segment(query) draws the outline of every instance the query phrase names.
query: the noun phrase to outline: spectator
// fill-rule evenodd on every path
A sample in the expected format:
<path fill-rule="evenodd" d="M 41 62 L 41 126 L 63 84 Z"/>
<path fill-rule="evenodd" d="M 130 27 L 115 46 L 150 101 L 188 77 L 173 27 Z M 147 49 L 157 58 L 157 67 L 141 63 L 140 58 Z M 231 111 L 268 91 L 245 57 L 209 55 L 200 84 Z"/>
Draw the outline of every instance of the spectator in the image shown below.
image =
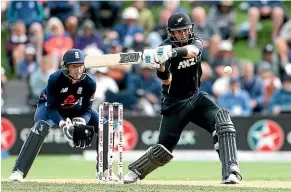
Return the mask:
<path fill-rule="evenodd" d="M 138 91 L 138 93 L 140 97 L 138 101 L 138 106 L 139 110 L 142 114 L 151 116 L 155 116 L 157 115 L 160 108 L 159 103 L 160 105 L 161 89 L 161 82 L 156 76 L 155 70 L 149 68 L 145 66 L 141 66 L 140 74 L 141 80 L 141 84 L 142 88 Z"/>
<path fill-rule="evenodd" d="M 282 85 L 282 84 L 279 78 L 273 74 L 272 69 L 269 67 L 267 67 L 262 69 L 259 75 L 262 78 L 264 87 L 264 108 L 265 108 L 269 105 L 269 101 L 271 97 L 275 91 L 281 89 Z"/>
<path fill-rule="evenodd" d="M 24 24 L 28 27 L 35 22 L 37 22 L 42 23 L 43 17 L 43 7 L 37 2 L 39 1 L 11 1 L 7 12 L 7 19 L 8 19 L 10 23 L 14 23 L 20 20 L 24 22 Z"/>
<path fill-rule="evenodd" d="M 276 46 L 279 53 L 280 58 L 282 65 L 283 71 L 287 71 L 285 72 L 289 75 L 291 75 L 291 69 L 288 68 L 291 68 L 291 20 L 290 20 L 285 24 L 284 24 L 280 32 L 280 34 L 276 41 Z"/>
<path fill-rule="evenodd" d="M 39 68 L 39 64 L 36 60 L 36 49 L 31 45 L 27 45 L 24 52 L 25 52 L 25 59 L 21 61 L 20 62 L 17 67 L 16 73 L 18 78 L 23 79 L 28 79 L 31 74 Z"/>
<path fill-rule="evenodd" d="M 132 7 L 129 7 L 125 9 L 122 14 L 122 18 L 124 22 L 119 24 L 116 26 L 115 26 L 113 31 L 117 32 L 119 40 L 123 46 L 123 47 L 127 48 L 131 48 L 132 45 L 134 40 L 134 35 L 138 33 L 144 33 L 143 28 L 136 23 L 139 16 L 138 10 L 136 8 Z"/>
<path fill-rule="evenodd" d="M 143 27 L 145 34 L 145 36 L 147 36 L 153 28 L 155 24 L 154 22 L 154 18 L 152 13 L 149 9 L 145 7 L 145 3 L 144 0 L 138 0 L 134 2 L 134 7 L 139 11 L 139 15 L 137 23 L 142 27 Z"/>
<path fill-rule="evenodd" d="M 14 69 L 15 69 L 17 64 L 24 58 L 24 52 L 25 44 L 28 43 L 28 38 L 26 34 L 26 28 L 23 22 L 22 21 L 18 21 L 13 25 L 10 39 L 8 40 L 6 44 L 6 48 L 7 54 L 10 59 L 9 63 L 13 70 Z"/>
<path fill-rule="evenodd" d="M 108 68 L 104 67 L 100 67 L 102 68 L 92 68 L 90 71 L 94 76 L 97 84 L 99 85 L 96 87 L 96 91 L 94 97 L 93 106 L 97 109 L 100 103 L 101 103 L 105 101 L 105 94 L 107 90 L 111 90 L 109 91 L 114 94 L 118 94 L 119 89 L 117 84 L 114 79 L 113 79 L 107 75 L 108 71 Z"/>
<path fill-rule="evenodd" d="M 143 33 L 136 33 L 134 36 L 134 40 L 132 45 L 132 49 L 135 51 L 140 51 L 142 52 L 145 48 L 146 46 L 145 37 Z"/>
<path fill-rule="evenodd" d="M 170 11 L 171 15 L 172 14 L 179 12 L 187 13 L 187 10 L 181 7 L 180 6 L 180 0 L 164 0 L 163 3 L 165 9 Z"/>
<path fill-rule="evenodd" d="M 105 96 L 106 94 L 106 100 L 109 102 L 117 102 L 122 103 L 125 109 L 127 109 L 132 110 L 136 108 L 137 100 L 137 90 L 141 88 L 141 84 L 139 76 L 130 72 L 129 71 L 126 67 L 120 66 L 114 66 L 116 67 L 111 67 L 108 72 L 108 76 L 114 79 L 118 85 L 119 91 L 118 93 L 115 93 L 110 90 L 107 90 Z"/>
<path fill-rule="evenodd" d="M 255 66 L 255 70 L 257 74 L 260 74 L 261 70 L 267 68 L 271 68 L 274 75 L 279 76 L 279 62 L 275 53 L 274 52 L 274 48 L 272 44 L 268 44 L 264 47 L 263 52 L 263 54 L 261 59 L 260 60 L 256 62 Z"/>
<path fill-rule="evenodd" d="M 96 31 L 94 24 L 91 20 L 85 20 L 82 26 L 81 27 L 79 35 L 76 37 L 75 44 L 75 48 L 83 50 L 84 49 L 88 46 L 93 46 L 104 51 L 104 47 L 103 44 L 102 39 L 98 33 Z"/>
<path fill-rule="evenodd" d="M 233 41 L 235 37 L 235 28 L 236 14 L 234 10 L 233 9 L 233 4 L 232 0 L 220 0 L 216 5 L 212 6 L 212 7 L 208 13 L 208 18 L 209 22 L 216 25 L 220 32 L 221 38 L 224 40 L 228 39 L 229 40 Z"/>
<path fill-rule="evenodd" d="M 240 79 L 236 77 L 234 77 L 230 79 L 230 83 L 229 87 L 231 91 L 227 93 L 222 95 L 218 98 L 218 105 L 223 108 L 225 108 L 230 111 L 231 116 L 247 116 L 251 115 L 252 110 L 250 104 L 251 99 L 250 98 L 249 94 L 244 90 L 240 88 Z"/>
<path fill-rule="evenodd" d="M 245 63 L 243 67 L 243 75 L 241 81 L 241 88 L 247 91 L 249 94 L 251 98 L 250 104 L 254 112 L 259 112 L 263 109 L 264 93 L 264 89 L 263 82 L 254 72 L 254 64 L 251 62 L 249 61 Z"/>
<path fill-rule="evenodd" d="M 32 72 L 30 77 L 29 80 L 29 84 L 31 91 L 31 95 L 33 100 L 37 101 L 37 99 L 42 90 L 47 86 L 47 83 L 50 75 L 54 72 L 55 72 L 55 68 L 54 70 L 52 64 L 52 58 L 49 56 L 45 56 L 39 68 L 33 72 Z"/>
<path fill-rule="evenodd" d="M 118 20 L 121 6 L 121 2 L 115 1 L 80 1 L 81 12 L 82 16 L 81 21 L 82 24 L 82 21 L 88 19 L 92 20 L 97 28 L 112 28 Z"/>
<path fill-rule="evenodd" d="M 72 38 L 74 40 L 77 34 L 78 22 L 78 18 L 75 16 L 70 16 L 66 19 L 65 24 L 66 31 L 68 31 L 68 32 Z"/>
<path fill-rule="evenodd" d="M 156 25 L 151 33 L 149 33 L 148 39 L 149 45 L 151 48 L 155 48 L 159 46 L 162 42 L 164 40 L 168 38 L 167 27 L 168 20 L 171 15 L 171 13 L 169 10 L 163 9 L 162 11 L 161 9 L 159 21 L 157 25 Z"/>
<path fill-rule="evenodd" d="M 200 90 L 206 92 L 211 96 L 214 96 L 212 89 L 212 88 L 214 81 L 212 77 L 213 77 L 213 73 L 211 67 L 207 64 L 209 63 L 203 62 L 202 61 L 201 65 L 203 73 L 202 74 L 201 81 Z"/>
<path fill-rule="evenodd" d="M 46 28 L 45 41 L 44 45 L 44 49 L 47 54 L 52 55 L 60 60 L 65 52 L 68 50 L 73 48 L 73 41 L 69 34 L 66 32 L 62 23 L 58 18 L 54 17 L 48 20 Z"/>
<path fill-rule="evenodd" d="M 203 45 L 204 49 L 202 55 L 203 60 L 206 60 L 211 61 L 216 53 L 217 52 L 220 41 L 221 40 L 218 28 L 216 28 L 216 26 L 211 23 L 207 21 L 207 16 L 204 8 L 200 7 L 195 7 L 192 11 L 192 17 L 195 22 L 194 29 L 194 31 L 200 35 L 203 39 Z"/>
<path fill-rule="evenodd" d="M 257 43 L 257 30 L 256 32 L 258 22 L 259 22 L 260 17 L 262 19 L 270 18 L 271 17 L 273 21 L 273 26 L 272 37 L 273 41 L 277 36 L 280 28 L 283 23 L 284 19 L 284 11 L 282 7 L 283 6 L 282 2 L 276 0 L 274 1 L 249 1 L 249 7 L 250 5 L 249 12 L 249 21 L 250 25 L 249 34 L 249 47 L 251 48 L 256 47 Z"/>
<path fill-rule="evenodd" d="M 233 64 L 234 65 L 231 65 L 233 71 L 232 72 L 230 75 L 228 75 L 223 72 L 225 65 L 221 65 L 216 69 L 219 75 L 217 79 L 214 82 L 212 88 L 213 92 L 217 99 L 220 95 L 222 95 L 227 93 L 230 91 L 229 88 L 229 83 L 230 77 L 239 78 L 240 76 L 239 69 L 237 65 Z"/>
<path fill-rule="evenodd" d="M 231 65 L 237 65 L 240 69 L 240 62 L 235 57 L 233 49 L 233 46 L 231 42 L 227 40 L 224 40 L 219 44 L 218 51 L 215 55 L 213 61 L 210 63 L 215 72 L 218 77 L 222 76 L 224 74 L 223 69 L 226 65 L 230 66 Z"/>
<path fill-rule="evenodd" d="M 49 10 L 50 10 L 50 17 L 55 17 L 59 19 L 60 19 L 64 24 L 68 17 L 74 15 L 74 10 L 77 3 L 76 1 L 66 0 L 67 1 L 62 0 L 64 1 L 47 1 Z"/>
<path fill-rule="evenodd" d="M 110 43 L 109 48 L 109 52 L 110 54 L 114 54 L 121 53 L 122 51 L 122 47 L 119 41 L 117 40 L 112 40 Z"/>
<path fill-rule="evenodd" d="M 286 75 L 283 79 L 283 85 L 282 89 L 277 91 L 272 95 L 269 105 L 268 109 L 271 114 L 277 115 L 283 112 L 291 112 L 291 76 Z"/>
<path fill-rule="evenodd" d="M 28 35 L 29 42 L 30 42 L 35 45 L 36 51 L 36 59 L 38 63 L 41 63 L 42 59 L 43 52 L 44 38 L 44 33 L 42 25 L 38 23 L 34 23 L 30 26 L 29 31 L 29 37 Z"/>

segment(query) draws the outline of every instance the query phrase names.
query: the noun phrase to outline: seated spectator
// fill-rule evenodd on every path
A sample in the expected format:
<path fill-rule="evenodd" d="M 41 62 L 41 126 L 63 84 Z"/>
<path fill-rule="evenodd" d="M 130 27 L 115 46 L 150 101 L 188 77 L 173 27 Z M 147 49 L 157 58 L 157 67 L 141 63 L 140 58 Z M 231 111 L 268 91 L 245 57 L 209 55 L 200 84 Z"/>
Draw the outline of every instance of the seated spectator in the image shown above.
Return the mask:
<path fill-rule="evenodd" d="M 36 49 L 31 45 L 27 45 L 24 51 L 25 55 L 25 56 L 24 60 L 20 61 L 20 62 L 17 66 L 16 73 L 18 78 L 21 79 L 27 80 L 31 74 L 39 68 L 39 64 L 36 60 Z"/>
<path fill-rule="evenodd" d="M 145 34 L 145 36 L 147 36 L 153 28 L 155 24 L 154 18 L 152 13 L 145 5 L 145 4 L 144 0 L 138 0 L 134 1 L 134 7 L 139 11 L 139 15 L 137 23 L 142 27 L 143 27 Z"/>
<path fill-rule="evenodd" d="M 139 16 L 138 10 L 136 8 L 132 7 L 129 7 L 125 9 L 122 14 L 123 23 L 121 23 L 115 26 L 113 30 L 114 31 L 118 33 L 118 36 L 119 40 L 123 46 L 123 47 L 127 48 L 131 48 L 132 45 L 134 40 L 134 35 L 138 33 L 142 33 L 144 32 L 143 28 L 136 23 Z"/>
<path fill-rule="evenodd" d="M 37 22 L 42 23 L 43 17 L 43 8 L 39 3 L 38 1 L 11 1 L 7 12 L 7 18 L 10 23 L 14 23 L 20 20 L 22 20 L 27 27 L 28 27 L 35 22 Z"/>
<path fill-rule="evenodd" d="M 200 90 L 206 92 L 211 96 L 214 96 L 212 89 L 213 83 L 214 83 L 213 74 L 211 67 L 206 62 L 202 62 L 201 65 L 203 73 L 202 72 L 201 81 Z"/>
<path fill-rule="evenodd" d="M 243 75 L 241 81 L 241 88 L 247 91 L 249 94 L 251 98 L 250 104 L 254 112 L 261 112 L 259 111 L 263 110 L 264 92 L 264 87 L 262 79 L 254 73 L 254 64 L 251 62 L 249 61 L 245 63 L 243 67 Z"/>
<path fill-rule="evenodd" d="M 34 23 L 30 26 L 29 31 L 29 37 L 28 35 L 29 42 L 30 42 L 35 45 L 36 51 L 36 59 L 38 63 L 41 63 L 42 59 L 43 51 L 44 37 L 44 33 L 42 25 L 38 23 Z"/>
<path fill-rule="evenodd" d="M 68 33 L 69 33 L 73 40 L 74 40 L 77 34 L 78 24 L 78 18 L 75 16 L 72 15 L 68 17 L 65 22 L 65 28 Z"/>
<path fill-rule="evenodd" d="M 288 68 L 291 68 L 291 32 L 291 20 L 288 21 L 288 22 L 284 24 L 280 32 L 279 36 L 276 40 L 276 46 L 279 53 L 280 58 L 282 65 L 283 71 L 284 71 L 289 75 L 291 75 L 291 69 Z"/>
<path fill-rule="evenodd" d="M 39 68 L 33 72 L 32 72 L 30 77 L 29 80 L 29 84 L 31 91 L 31 96 L 33 100 L 37 101 L 37 99 L 42 90 L 47 86 L 47 83 L 50 75 L 54 72 L 55 72 L 55 69 L 53 69 L 52 62 L 52 58 L 49 56 L 45 56 Z"/>
<path fill-rule="evenodd" d="M 257 43 L 257 25 L 260 19 L 272 18 L 273 22 L 272 38 L 273 40 L 277 37 L 280 28 L 283 23 L 284 19 L 284 11 L 282 7 L 283 5 L 281 1 L 249 1 L 249 7 L 250 5 L 249 12 L 249 21 L 250 25 L 249 34 L 249 47 L 251 48 L 256 47 Z"/>
<path fill-rule="evenodd" d="M 285 77 L 283 79 L 283 88 L 275 92 L 274 93 L 271 98 L 270 101 L 268 109 L 269 113 L 271 113 L 275 115 L 277 115 L 283 112 L 287 112 L 290 113 L 291 111 L 291 76 L 285 75 Z"/>
<path fill-rule="evenodd" d="M 223 75 L 223 68 L 227 65 L 229 66 L 236 65 L 240 68 L 239 69 L 241 68 L 239 60 L 235 57 L 233 49 L 233 46 L 231 42 L 227 40 L 224 40 L 219 44 L 218 51 L 215 55 L 213 60 L 210 64 L 212 68 L 215 72 L 215 75 L 219 76 Z M 218 68 L 220 69 L 217 69 Z M 221 74 L 218 74 L 219 73 Z"/>
<path fill-rule="evenodd" d="M 269 67 L 267 67 L 262 69 L 259 75 L 263 81 L 264 93 L 264 100 L 263 104 L 265 109 L 268 106 L 269 102 L 269 101 L 271 97 L 275 91 L 281 89 L 282 85 L 282 84 L 279 78 L 273 74 L 272 69 Z"/>
<path fill-rule="evenodd" d="M 146 47 L 145 36 L 143 33 L 138 33 L 134 35 L 134 40 L 131 48 L 135 51 L 140 51 L 142 52 L 145 48 Z"/>
<path fill-rule="evenodd" d="M 91 20 L 85 20 L 82 26 L 81 27 L 79 35 L 76 37 L 75 42 L 75 48 L 83 50 L 84 49 L 88 46 L 94 46 L 103 51 L 104 51 L 103 41 L 99 34 L 96 31 L 94 24 Z"/>
<path fill-rule="evenodd" d="M 65 52 L 68 50 L 73 48 L 73 41 L 69 34 L 66 32 L 62 23 L 58 18 L 54 17 L 49 19 L 47 23 L 46 30 L 44 48 L 45 52 L 49 55 L 52 55 L 60 60 Z"/>
<path fill-rule="evenodd" d="M 81 22 L 87 19 L 88 19 L 92 20 L 97 28 L 111 28 L 115 25 L 118 20 L 120 12 L 121 6 L 121 2 L 119 1 L 80 1 L 81 13 Z"/>
<path fill-rule="evenodd" d="M 159 46 L 163 41 L 164 40 L 168 38 L 167 27 L 168 20 L 171 15 L 171 13 L 169 10 L 163 9 L 162 11 L 161 9 L 159 21 L 157 25 L 153 28 L 153 31 L 149 33 L 148 39 L 149 45 L 151 48 L 155 48 Z"/>
<path fill-rule="evenodd" d="M 165 9 L 170 11 L 171 14 L 177 13 L 178 12 L 187 13 L 187 10 L 181 7 L 180 6 L 180 0 L 164 0 L 163 3 Z"/>
<path fill-rule="evenodd" d="M 229 82 L 231 77 L 238 78 L 240 77 L 239 69 L 237 65 L 233 64 L 232 66 L 231 64 L 232 69 L 232 73 L 229 75 L 228 75 L 224 73 L 224 69 L 225 65 L 224 64 L 220 64 L 218 68 L 216 68 L 216 71 L 218 75 L 218 77 L 214 82 L 212 88 L 214 95 L 217 98 L 221 95 L 228 93 L 230 91 L 229 88 Z"/>
<path fill-rule="evenodd" d="M 65 22 L 69 16 L 74 15 L 74 10 L 77 3 L 76 1 L 66 0 L 62 1 L 47 1 L 48 6 L 50 13 L 50 17 L 55 17 L 61 20 L 63 24 Z"/>
<path fill-rule="evenodd" d="M 240 79 L 235 77 L 230 79 L 230 83 L 229 87 L 231 91 L 227 93 L 222 95 L 218 98 L 218 105 L 223 108 L 225 108 L 229 111 L 231 116 L 247 116 L 251 115 L 252 111 L 252 109 L 250 103 L 251 100 L 249 95 L 245 90 L 241 89 L 240 84 Z"/>
<path fill-rule="evenodd" d="M 213 24 L 207 21 L 207 17 L 205 9 L 201 7 L 194 7 L 192 11 L 192 17 L 195 22 L 194 29 L 195 33 L 199 34 L 203 39 L 203 45 L 204 49 L 202 54 L 202 58 L 203 60 L 212 61 L 212 60 L 218 49 L 219 44 L 221 39 L 220 36 L 218 28 Z"/>
<path fill-rule="evenodd" d="M 224 40 L 228 39 L 229 40 L 233 41 L 235 37 L 235 28 L 236 14 L 233 8 L 233 2 L 230 0 L 220 0 L 217 4 L 212 6 L 208 13 L 208 19 L 211 23 L 216 25 L 220 32 L 221 38 Z"/>
<path fill-rule="evenodd" d="M 114 79 L 118 85 L 119 91 L 118 93 L 115 93 L 110 90 L 107 90 L 105 96 L 106 94 L 106 101 L 111 102 L 117 102 L 122 103 L 125 109 L 129 109 L 132 110 L 136 108 L 137 100 L 137 90 L 141 88 L 141 82 L 139 76 L 130 72 L 129 71 L 127 67 L 121 66 L 114 66 L 116 67 L 111 67 L 108 72 L 108 76 Z"/>
<path fill-rule="evenodd" d="M 261 70 L 267 68 L 271 68 L 274 75 L 279 76 L 279 62 L 275 53 L 274 48 L 272 44 L 268 44 L 264 47 L 262 57 L 259 61 L 256 62 L 255 66 L 255 70 L 257 74 L 260 74 Z"/>
<path fill-rule="evenodd" d="M 28 38 L 26 34 L 26 28 L 23 22 L 22 21 L 18 21 L 13 25 L 10 38 L 6 43 L 6 47 L 7 55 L 10 60 L 9 63 L 13 70 L 14 69 L 15 69 L 17 64 L 24 58 L 24 52 L 25 44 L 29 43 L 28 42 Z"/>
<path fill-rule="evenodd" d="M 94 75 L 96 82 L 97 85 L 96 90 L 94 97 L 93 105 L 95 108 L 96 109 L 98 108 L 99 104 L 105 101 L 105 94 L 107 90 L 110 90 L 113 94 L 117 94 L 119 90 L 118 86 L 114 79 L 113 79 L 107 75 L 108 71 L 108 68 L 104 67 L 100 67 L 102 68 L 92 68 L 90 69 L 90 73 Z"/>
<path fill-rule="evenodd" d="M 138 102 L 138 107 L 140 112 L 145 115 L 152 116 L 156 116 L 159 112 L 160 108 L 159 103 L 160 105 L 161 89 L 161 82 L 157 77 L 155 72 L 156 71 L 152 69 L 141 65 L 140 75 L 141 79 L 141 89 L 138 90 L 139 99 Z"/>
<path fill-rule="evenodd" d="M 110 42 L 109 47 L 109 54 L 114 54 L 121 53 L 122 51 L 122 47 L 119 41 L 118 40 L 114 40 Z"/>

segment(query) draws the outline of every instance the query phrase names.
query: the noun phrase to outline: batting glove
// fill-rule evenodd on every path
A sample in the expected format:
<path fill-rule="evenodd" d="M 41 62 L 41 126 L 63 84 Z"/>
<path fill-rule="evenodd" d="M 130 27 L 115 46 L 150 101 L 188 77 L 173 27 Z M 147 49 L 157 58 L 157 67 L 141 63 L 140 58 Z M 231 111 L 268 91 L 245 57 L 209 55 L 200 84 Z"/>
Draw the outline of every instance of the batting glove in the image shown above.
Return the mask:
<path fill-rule="evenodd" d="M 75 146 L 73 139 L 74 127 L 74 126 L 69 118 L 67 118 L 66 121 L 62 120 L 60 121 L 59 126 L 63 131 L 67 141 L 68 141 L 69 145 L 74 148 Z"/>

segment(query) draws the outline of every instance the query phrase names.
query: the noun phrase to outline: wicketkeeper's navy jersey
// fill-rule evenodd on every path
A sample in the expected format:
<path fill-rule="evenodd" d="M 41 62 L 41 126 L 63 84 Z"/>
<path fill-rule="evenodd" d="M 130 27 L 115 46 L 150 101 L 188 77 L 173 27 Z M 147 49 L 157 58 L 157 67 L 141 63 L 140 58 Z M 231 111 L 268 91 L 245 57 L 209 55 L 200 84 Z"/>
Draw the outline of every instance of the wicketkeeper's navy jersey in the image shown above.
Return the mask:
<path fill-rule="evenodd" d="M 59 70 L 54 73 L 50 75 L 47 86 L 41 93 L 39 97 L 38 104 L 44 103 L 47 107 L 48 112 L 48 116 L 52 121 L 58 125 L 61 120 L 63 119 L 60 113 L 65 111 L 70 112 L 70 111 L 75 112 L 77 111 L 82 114 L 81 116 L 88 122 L 90 119 L 90 114 L 95 91 L 96 91 L 96 83 L 94 77 L 88 73 L 84 79 L 72 85 L 72 81 L 62 73 L 62 70 Z"/>

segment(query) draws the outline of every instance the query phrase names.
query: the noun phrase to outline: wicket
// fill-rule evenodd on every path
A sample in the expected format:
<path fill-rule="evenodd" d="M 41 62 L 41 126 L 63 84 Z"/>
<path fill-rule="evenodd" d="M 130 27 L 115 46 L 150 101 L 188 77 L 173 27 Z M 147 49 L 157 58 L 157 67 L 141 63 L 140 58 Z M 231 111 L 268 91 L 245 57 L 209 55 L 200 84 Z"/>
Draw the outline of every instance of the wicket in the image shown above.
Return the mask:
<path fill-rule="evenodd" d="M 112 103 L 104 102 L 99 105 L 99 120 L 98 125 L 99 123 L 98 134 L 99 139 L 98 148 L 98 176 L 100 181 L 104 181 L 113 182 L 113 167 L 114 145 L 114 109 L 115 108 L 117 107 L 117 114 L 118 116 L 117 121 L 117 126 L 115 130 L 118 135 L 118 179 L 119 183 L 123 183 L 123 105 L 119 103 L 116 102 Z M 106 123 L 104 109 L 105 107 L 108 108 L 108 152 L 107 156 L 108 164 L 108 171 L 106 177 L 104 174 L 103 160 L 104 156 L 104 124 Z"/>

